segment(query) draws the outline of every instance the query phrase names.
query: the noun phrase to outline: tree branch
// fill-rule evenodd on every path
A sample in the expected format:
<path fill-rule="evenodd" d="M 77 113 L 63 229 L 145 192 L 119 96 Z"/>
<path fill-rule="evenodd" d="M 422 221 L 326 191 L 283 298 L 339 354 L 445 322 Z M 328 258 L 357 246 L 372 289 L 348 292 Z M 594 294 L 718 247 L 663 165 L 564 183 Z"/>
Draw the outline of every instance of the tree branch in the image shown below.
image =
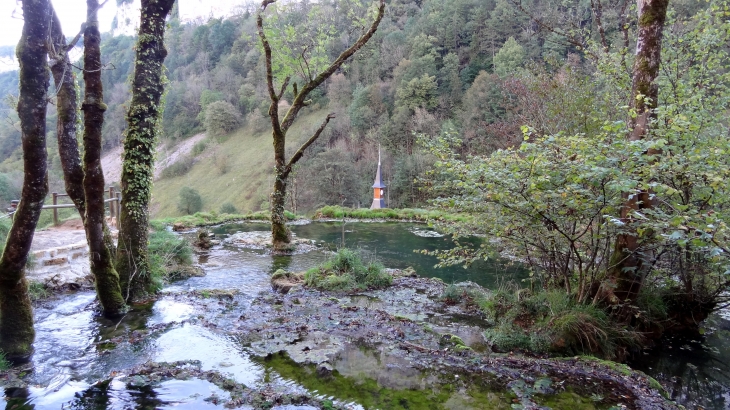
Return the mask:
<path fill-rule="evenodd" d="M 374 35 L 384 15 L 385 9 L 385 0 L 380 0 L 377 16 L 368 30 L 350 47 L 341 53 L 337 59 L 326 69 L 315 78 L 307 83 L 296 97 L 293 102 L 282 122 L 281 128 L 284 133 L 288 130 L 293 123 L 302 107 L 305 107 L 305 100 L 309 93 L 320 85 L 338 69 L 353 55 L 368 42 L 370 38 Z M 264 0 L 264 3 L 274 1 L 272 0 Z"/>
<path fill-rule="evenodd" d="M 599 31 L 601 42 L 604 52 L 609 52 L 609 46 L 606 38 L 606 34 L 604 28 L 602 24 L 602 12 L 603 12 L 601 0 L 591 0 L 591 7 L 596 20 L 596 23 Z"/>
<path fill-rule="evenodd" d="M 277 102 L 281 99 L 284 93 L 285 92 L 290 80 L 290 77 L 286 77 L 280 89 L 280 91 L 278 95 L 277 96 Z"/>
<path fill-rule="evenodd" d="M 66 51 L 69 51 L 74 48 L 84 32 L 85 32 L 86 28 L 89 23 L 89 22 L 86 21 L 82 23 L 80 30 L 78 33 L 68 45 L 66 48 Z M 103 7 L 108 1 L 109 0 L 105 0 L 105 1 L 98 5 L 93 11 L 93 13 L 95 13 Z M 98 20 L 97 19 L 96 24 L 98 24 Z"/>
<path fill-rule="evenodd" d="M 276 134 L 281 134 L 282 132 L 279 120 L 278 104 L 279 98 L 275 90 L 274 85 L 272 63 L 272 51 L 268 40 L 264 32 L 263 25 L 263 19 L 262 14 L 265 12 L 267 5 L 275 2 L 275 0 L 263 0 L 262 2 L 261 9 L 257 17 L 257 30 L 263 46 L 265 54 L 265 62 L 267 86 L 271 103 L 269 110 L 272 125 Z"/>
<path fill-rule="evenodd" d="M 306 141 L 292 157 L 287 164 L 284 174 L 286 177 L 290 173 L 292 168 L 302 157 L 306 149 L 310 146 L 317 140 L 324 130 L 328 124 L 330 120 L 336 118 L 335 113 L 330 113 L 325 119 L 324 121 L 308 141 Z"/>

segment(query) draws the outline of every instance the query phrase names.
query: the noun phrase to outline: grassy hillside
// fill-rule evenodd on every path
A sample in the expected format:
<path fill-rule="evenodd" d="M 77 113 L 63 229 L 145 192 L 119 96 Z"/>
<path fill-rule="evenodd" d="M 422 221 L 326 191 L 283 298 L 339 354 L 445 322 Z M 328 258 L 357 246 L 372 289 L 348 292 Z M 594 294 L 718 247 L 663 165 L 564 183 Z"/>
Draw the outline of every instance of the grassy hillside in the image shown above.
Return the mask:
<path fill-rule="evenodd" d="M 182 215 L 177 209 L 180 189 L 186 186 L 197 190 L 203 198 L 203 211 L 218 211 L 221 205 L 227 202 L 231 203 L 241 212 L 249 212 L 261 210 L 264 202 L 268 208 L 268 196 L 272 188 L 273 180 L 273 152 L 271 132 L 268 127 L 263 131 L 256 132 L 249 125 L 213 142 L 209 138 L 207 148 L 196 157 L 194 165 L 185 175 L 157 180 L 154 185 L 151 211 L 154 218 L 160 218 Z M 300 117 L 289 132 L 287 143 L 288 158 L 313 132 L 327 114 L 324 110 L 301 112 Z M 225 163 L 225 173 L 220 165 Z"/>

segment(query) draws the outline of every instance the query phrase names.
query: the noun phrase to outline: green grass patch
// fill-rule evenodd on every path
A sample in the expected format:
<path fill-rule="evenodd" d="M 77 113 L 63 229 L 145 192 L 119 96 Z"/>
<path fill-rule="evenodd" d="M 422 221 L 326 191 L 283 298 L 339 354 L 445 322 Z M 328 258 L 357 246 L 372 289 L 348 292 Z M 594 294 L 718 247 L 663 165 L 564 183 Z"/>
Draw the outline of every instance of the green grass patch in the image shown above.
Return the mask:
<path fill-rule="evenodd" d="M 382 264 L 375 262 L 365 263 L 359 253 L 350 249 L 342 248 L 328 261 L 318 267 L 308 270 L 305 274 L 305 285 L 322 290 L 343 292 L 364 291 L 362 290 L 385 288 L 392 283 L 392 276 L 384 270 Z"/>
<path fill-rule="evenodd" d="M 9 370 L 11 366 L 6 357 L 5 353 L 1 350 L 0 351 L 0 372 Z"/>
<path fill-rule="evenodd" d="M 399 220 L 422 221 L 466 222 L 468 218 L 466 215 L 450 214 L 438 210 L 416 209 L 407 208 L 403 209 L 375 209 L 359 208 L 355 209 L 339 206 L 326 206 L 317 210 L 314 214 L 316 219 L 323 218 L 341 219 L 342 218 L 365 219 L 394 219 Z"/>
<path fill-rule="evenodd" d="M 46 287 L 43 283 L 35 281 L 28 281 L 28 292 L 31 300 L 34 301 L 40 300 L 48 297 L 50 294 Z"/>
<path fill-rule="evenodd" d="M 164 284 L 183 276 L 181 273 L 191 268 L 192 260 L 192 249 L 190 244 L 184 239 L 164 229 L 153 231 L 149 236 L 149 258 L 152 281 L 152 291 L 157 291 L 161 289 Z"/>
<path fill-rule="evenodd" d="M 155 229 L 161 229 L 165 226 L 172 226 L 177 224 L 187 228 L 214 226 L 225 223 L 230 223 L 244 221 L 270 221 L 270 214 L 267 210 L 245 214 L 233 214 L 213 212 L 198 212 L 192 215 L 188 215 L 177 217 L 162 218 L 151 221 L 150 225 Z M 288 211 L 285 211 L 285 217 L 291 221 L 304 218 Z"/>
<path fill-rule="evenodd" d="M 273 188 L 274 178 L 274 166 L 271 129 L 258 130 L 250 124 L 218 139 L 215 149 L 221 153 L 235 153 L 235 159 L 231 156 L 225 173 L 221 173 L 216 163 L 215 155 L 200 155 L 184 176 L 172 176 L 154 184 L 151 209 L 153 218 L 164 218 L 177 216 L 181 214 L 177 209 L 180 188 L 187 186 L 198 191 L 203 199 L 203 211 L 219 210 L 224 203 L 231 203 L 243 214 L 269 209 L 269 196 Z M 305 142 L 311 135 L 312 131 L 317 129 L 328 112 L 311 108 L 305 108 L 287 134 L 287 143 L 293 146 Z M 196 148 L 195 152 L 202 152 L 213 148 L 209 143 L 206 149 Z"/>
<path fill-rule="evenodd" d="M 484 297 L 479 304 L 489 320 L 496 325 L 485 332 L 485 337 L 500 351 L 522 350 L 538 353 L 552 353 L 566 355 L 586 354 L 612 359 L 620 355 L 621 350 L 629 346 L 638 346 L 642 337 L 637 333 L 626 329 L 611 320 L 610 316 L 603 310 L 593 305 L 577 303 L 574 297 L 562 291 L 541 291 L 534 293 L 527 289 L 522 289 L 515 286 L 505 286 Z"/>

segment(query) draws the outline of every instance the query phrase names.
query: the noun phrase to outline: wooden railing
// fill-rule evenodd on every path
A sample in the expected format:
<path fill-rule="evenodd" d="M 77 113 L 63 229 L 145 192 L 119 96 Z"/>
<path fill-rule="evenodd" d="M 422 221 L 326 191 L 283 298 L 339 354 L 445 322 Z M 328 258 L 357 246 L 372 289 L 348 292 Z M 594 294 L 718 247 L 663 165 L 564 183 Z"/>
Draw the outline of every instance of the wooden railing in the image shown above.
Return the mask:
<path fill-rule="evenodd" d="M 58 202 L 59 198 L 68 197 L 68 194 L 53 192 L 52 194 L 52 205 L 43 205 L 42 210 L 50 209 L 53 210 L 53 222 L 55 226 L 59 225 L 58 213 L 58 209 L 69 208 L 75 208 L 74 203 L 59 204 Z M 113 186 L 109 186 L 108 193 L 109 197 L 104 202 L 109 204 L 109 216 L 112 218 L 118 218 L 120 208 L 121 196 L 121 192 L 117 191 Z M 14 199 L 11 203 L 11 207 L 9 210 L 11 214 L 15 212 L 20 201 Z"/>

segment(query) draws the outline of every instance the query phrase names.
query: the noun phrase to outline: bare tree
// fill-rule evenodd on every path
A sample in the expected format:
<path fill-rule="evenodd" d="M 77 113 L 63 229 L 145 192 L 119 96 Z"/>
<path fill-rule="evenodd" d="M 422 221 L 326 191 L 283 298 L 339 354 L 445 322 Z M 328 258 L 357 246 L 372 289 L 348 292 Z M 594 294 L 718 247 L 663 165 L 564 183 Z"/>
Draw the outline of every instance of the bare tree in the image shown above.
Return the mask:
<path fill-rule="evenodd" d="M 272 65 L 272 49 L 264 29 L 264 14 L 268 5 L 276 2 L 276 0 L 263 0 L 257 18 L 258 33 L 265 52 L 266 80 L 270 101 L 269 115 L 272 123 L 275 166 L 275 178 L 271 200 L 272 243 L 275 250 L 282 251 L 287 249 L 291 241 L 291 234 L 287 226 L 284 211 L 288 178 L 292 172 L 292 168 L 302 157 L 306 149 L 318 139 L 331 119 L 336 118 L 334 113 L 329 114 L 320 126 L 313 134 L 295 153 L 287 162 L 286 157 L 286 135 L 302 108 L 308 104 L 307 99 L 308 95 L 332 75 L 351 57 L 366 44 L 375 33 L 384 15 L 385 9 L 385 0 L 379 0 L 377 15 L 367 31 L 362 34 L 356 42 L 340 54 L 337 59 L 319 73 L 312 73 L 304 51 L 300 57 L 300 65 L 305 78 L 305 85 L 299 90 L 297 83 L 293 84 L 293 101 L 282 120 L 280 120 L 279 103 L 290 82 L 290 76 L 284 79 L 278 92 L 274 84 L 274 75 Z"/>

